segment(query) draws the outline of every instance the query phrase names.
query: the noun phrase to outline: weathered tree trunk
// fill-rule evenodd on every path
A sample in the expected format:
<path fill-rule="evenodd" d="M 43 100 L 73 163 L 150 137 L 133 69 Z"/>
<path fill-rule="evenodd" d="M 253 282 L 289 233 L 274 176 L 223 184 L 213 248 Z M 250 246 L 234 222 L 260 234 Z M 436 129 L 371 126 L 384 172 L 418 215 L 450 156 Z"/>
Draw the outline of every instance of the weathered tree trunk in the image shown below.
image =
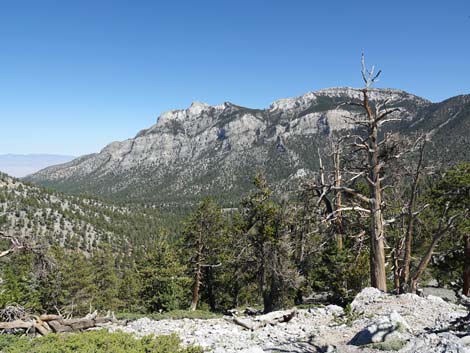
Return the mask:
<path fill-rule="evenodd" d="M 464 254 L 463 275 L 463 290 L 462 294 L 466 296 L 470 296 L 470 234 L 469 236 L 468 234 L 464 236 Z"/>
<path fill-rule="evenodd" d="M 387 291 L 386 282 L 385 259 L 384 241 L 383 218 L 381 208 L 376 206 L 376 202 L 381 199 L 379 197 L 371 201 L 371 211 L 372 215 L 371 220 L 371 233 L 370 237 L 371 243 L 370 269 L 371 273 L 371 286 L 383 291 Z"/>
<path fill-rule="evenodd" d="M 404 285 L 405 287 L 409 282 L 410 273 L 411 269 L 411 264 L 412 246 L 414 234 L 414 225 L 416 217 L 413 213 L 416 201 L 417 193 L 424 156 L 424 150 L 426 143 L 425 139 L 421 147 L 417 165 L 416 170 L 413 176 L 413 181 L 412 185 L 410 198 L 407 207 L 407 219 L 406 217 L 407 224 L 405 236 L 405 249 L 402 270 L 402 274 L 400 280 L 400 290 L 403 294 L 405 291 Z"/>
<path fill-rule="evenodd" d="M 370 122 L 369 127 L 369 149 L 368 153 L 369 171 L 368 179 L 370 194 L 369 207 L 371 216 L 370 229 L 370 262 L 371 286 L 383 291 L 387 291 L 386 282 L 385 260 L 384 239 L 384 222 L 382 210 L 382 192 L 380 175 L 381 167 L 379 159 L 378 132 L 378 126 L 374 115 L 370 106 L 367 94 L 367 89 L 363 89 L 364 100 L 363 104 L 367 112 L 368 118 Z"/>
<path fill-rule="evenodd" d="M 202 239 L 202 233 L 199 231 L 197 242 L 197 252 L 195 260 L 194 279 L 192 298 L 190 309 L 191 311 L 195 311 L 197 308 L 202 277 L 202 265 L 203 257 L 202 252 L 203 248 Z"/>
<path fill-rule="evenodd" d="M 421 260 L 416 270 L 413 275 L 410 279 L 409 287 L 411 293 L 415 293 L 417 289 L 417 286 L 421 277 L 428 265 L 432 257 L 433 252 L 441 238 L 443 237 L 446 232 L 442 231 L 434 236 L 432 241 L 425 254 Z"/>
<path fill-rule="evenodd" d="M 301 264 L 303 263 L 305 255 L 305 251 L 306 235 L 305 237 L 306 230 L 303 231 L 299 233 L 301 233 L 300 242 L 300 247 L 298 259 L 298 263 Z"/>
<path fill-rule="evenodd" d="M 406 232 L 405 245 L 405 249 L 402 272 L 402 277 L 400 281 L 400 291 L 403 292 L 405 291 L 403 287 L 405 285 L 409 282 L 411 262 L 412 245 L 413 239 L 413 230 L 415 217 L 411 214 L 412 212 L 412 208 L 409 208 L 407 218 L 408 216 L 408 222 Z"/>
<path fill-rule="evenodd" d="M 400 291 L 401 285 L 401 276 L 400 272 L 401 268 L 400 263 L 400 244 L 400 240 L 397 240 L 394 248 L 393 257 L 393 273 L 394 285 L 394 289 L 397 293 Z"/>
<path fill-rule="evenodd" d="M 281 313 L 277 316 L 272 317 L 271 314 L 261 316 L 253 320 L 246 319 L 242 318 L 234 317 L 233 320 L 234 323 L 241 326 L 246 329 L 254 331 L 256 329 L 264 327 L 268 325 L 273 326 L 277 325 L 279 323 L 287 323 L 291 321 L 297 314 L 297 310 L 293 308 L 293 310 L 287 313 Z"/>
<path fill-rule="evenodd" d="M 202 272 L 201 266 L 198 259 L 197 259 L 198 263 L 196 265 L 194 280 L 193 290 L 192 295 L 192 299 L 191 303 L 190 308 L 191 311 L 195 311 L 197 308 L 198 303 L 199 299 L 199 295 L 201 282 Z M 198 258 L 199 260 L 199 255 Z"/>
<path fill-rule="evenodd" d="M 343 225 L 342 212 L 340 211 L 342 207 L 342 194 L 339 190 L 341 186 L 341 181 L 340 158 L 340 150 L 339 143 L 335 150 L 334 155 L 335 180 L 335 185 L 338 189 L 335 195 L 335 209 L 339 211 L 336 214 L 336 229 L 335 234 L 337 245 L 338 250 L 342 251 L 343 247 L 343 239 L 344 229 Z"/>
<path fill-rule="evenodd" d="M 17 320 L 10 322 L 0 322 L 0 330 L 19 329 L 29 330 L 33 328 L 40 334 L 44 336 L 53 332 L 58 333 L 83 331 L 92 328 L 98 327 L 103 324 L 114 321 L 114 315 L 98 318 L 96 314 L 79 319 L 64 319 L 60 316 L 56 315 L 46 315 L 27 317 L 21 320 Z"/>

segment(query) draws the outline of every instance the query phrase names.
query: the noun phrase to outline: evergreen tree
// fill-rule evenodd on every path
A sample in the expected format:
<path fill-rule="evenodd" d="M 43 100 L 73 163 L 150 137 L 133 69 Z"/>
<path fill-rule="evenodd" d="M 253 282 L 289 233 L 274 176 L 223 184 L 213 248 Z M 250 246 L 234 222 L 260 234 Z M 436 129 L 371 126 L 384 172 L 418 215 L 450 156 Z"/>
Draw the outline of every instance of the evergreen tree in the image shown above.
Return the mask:
<path fill-rule="evenodd" d="M 295 268 L 292 257 L 292 247 L 290 234 L 291 226 L 291 215 L 287 206 L 278 204 L 271 199 L 272 192 L 268 186 L 265 177 L 259 174 L 255 177 L 256 191 L 247 197 L 242 203 L 244 220 L 245 222 L 243 231 L 248 240 L 250 246 L 252 270 L 256 275 L 258 289 L 262 298 L 265 313 L 281 308 L 290 302 L 292 292 L 298 285 L 298 274 Z"/>
<path fill-rule="evenodd" d="M 34 254 L 28 253 L 18 253 L 13 255 L 2 263 L 1 270 L 0 297 L 0 307 L 3 307 L 7 305 L 18 304 L 30 309 L 36 310 L 40 309 L 40 301 L 39 284 L 34 273 Z"/>
<path fill-rule="evenodd" d="M 119 285 L 118 294 L 119 305 L 118 308 L 120 311 L 129 312 L 142 312 L 142 305 L 140 297 L 140 294 L 142 290 L 142 282 L 136 266 L 133 262 L 123 270 L 122 277 Z"/>
<path fill-rule="evenodd" d="M 170 246 L 164 237 L 155 243 L 138 265 L 140 278 L 142 285 L 140 296 L 143 304 L 148 312 L 153 312 L 166 311 L 184 308 L 187 304 L 187 300 L 189 293 L 189 288 L 190 280 L 186 274 L 186 267 L 179 262 L 180 258 L 174 247 Z"/>
<path fill-rule="evenodd" d="M 214 269 L 222 265 L 220 255 L 224 229 L 224 222 L 220 206 L 210 199 L 205 199 L 199 204 L 197 208 L 187 219 L 183 233 L 184 246 L 190 260 L 191 267 L 193 278 L 193 286 L 190 310 L 196 310 L 200 297 L 201 284 L 207 287 L 211 308 L 215 309 L 214 292 Z"/>
<path fill-rule="evenodd" d="M 99 249 L 94 252 L 90 262 L 93 269 L 93 281 L 95 290 L 93 304 L 97 310 L 115 310 L 118 306 L 118 295 L 119 281 L 116 273 L 115 262 L 115 258 L 113 254 L 111 246 L 104 243 L 100 245 Z"/>
<path fill-rule="evenodd" d="M 432 192 L 432 198 L 433 202 L 436 207 L 448 209 L 448 217 L 456 217 L 456 231 L 462 240 L 463 246 L 463 251 L 460 257 L 462 269 L 461 276 L 463 295 L 470 296 L 470 163 L 462 163 L 455 166 L 445 173 L 441 180 L 438 181 Z"/>

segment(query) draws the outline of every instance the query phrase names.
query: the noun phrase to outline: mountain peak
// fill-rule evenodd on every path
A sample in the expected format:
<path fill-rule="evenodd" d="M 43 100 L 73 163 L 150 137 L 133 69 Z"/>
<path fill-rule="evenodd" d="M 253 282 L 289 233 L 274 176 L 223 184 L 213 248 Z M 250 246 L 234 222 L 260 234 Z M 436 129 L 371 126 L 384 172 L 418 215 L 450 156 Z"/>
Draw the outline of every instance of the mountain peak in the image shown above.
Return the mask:
<path fill-rule="evenodd" d="M 188 109 L 188 112 L 193 115 L 195 115 L 199 114 L 211 106 L 206 103 L 205 103 L 197 101 L 193 101 Z"/>
<path fill-rule="evenodd" d="M 273 182 L 286 179 L 300 169 L 307 171 L 316 169 L 313 147 L 324 144 L 324 140 L 334 132 L 353 128 L 345 117 L 353 118 L 361 113 L 342 103 L 362 98 L 361 88 L 337 87 L 307 93 L 298 97 L 277 100 L 267 109 L 250 109 L 227 102 L 214 106 L 195 101 L 186 109 L 170 111 L 162 114 L 155 125 L 141 132 L 134 138 L 111 144 L 100 153 L 80 158 L 62 166 L 46 169 L 31 176 L 27 179 L 65 190 L 80 192 L 96 192 L 104 196 L 156 202 L 174 202 L 175 198 L 189 200 L 227 190 L 227 195 L 233 195 L 237 189 L 240 195 L 257 169 L 263 169 Z M 414 129 L 412 123 L 417 122 L 427 130 L 439 131 L 453 127 L 459 134 L 466 131 L 463 125 L 467 110 L 459 108 L 460 100 L 456 101 L 452 124 L 445 124 L 449 110 L 445 107 L 399 90 L 387 89 L 371 89 L 369 96 L 372 101 L 388 99 L 391 106 L 400 108 L 401 125 L 391 125 L 390 129 L 406 134 Z M 440 116 L 432 117 L 437 111 Z"/>

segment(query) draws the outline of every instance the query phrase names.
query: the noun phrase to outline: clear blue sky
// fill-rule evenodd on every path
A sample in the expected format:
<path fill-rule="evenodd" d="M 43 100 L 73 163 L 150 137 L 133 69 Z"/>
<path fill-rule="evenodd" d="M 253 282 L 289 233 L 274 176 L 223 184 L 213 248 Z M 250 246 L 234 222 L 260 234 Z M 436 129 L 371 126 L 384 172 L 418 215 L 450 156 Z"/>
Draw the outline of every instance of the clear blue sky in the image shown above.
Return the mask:
<path fill-rule="evenodd" d="M 211 0 L 165 1 L 114 0 L 40 1 L 0 0 L 0 153 L 54 153 L 78 155 L 98 151 L 109 142 L 134 136 L 139 130 L 154 124 L 158 115 L 167 110 L 187 107 L 194 100 L 215 104 L 225 101 L 252 107 L 266 107 L 275 99 L 303 94 L 308 91 L 335 86 L 360 86 L 359 62 L 361 50 L 365 50 L 368 63 L 377 65 L 384 71 L 380 86 L 399 88 L 438 102 L 455 94 L 470 93 L 470 0 L 424 1 Z"/>

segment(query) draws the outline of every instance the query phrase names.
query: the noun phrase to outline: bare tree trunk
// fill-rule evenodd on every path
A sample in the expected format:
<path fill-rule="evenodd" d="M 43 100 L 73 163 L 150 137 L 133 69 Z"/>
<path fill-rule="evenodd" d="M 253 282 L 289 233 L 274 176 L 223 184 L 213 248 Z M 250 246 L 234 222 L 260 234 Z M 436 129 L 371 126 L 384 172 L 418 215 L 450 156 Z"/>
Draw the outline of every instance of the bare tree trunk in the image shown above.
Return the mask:
<path fill-rule="evenodd" d="M 393 271 L 394 285 L 394 289 L 397 293 L 400 291 L 401 285 L 401 275 L 400 271 L 401 269 L 400 265 L 401 245 L 401 241 L 399 238 L 396 242 L 393 253 Z"/>
<path fill-rule="evenodd" d="M 335 197 L 335 209 L 338 210 L 336 217 L 336 239 L 338 251 L 343 249 L 343 236 L 344 232 L 342 214 L 341 210 L 342 208 L 342 194 L 340 190 L 341 184 L 340 158 L 340 147 L 339 142 L 335 149 L 334 154 L 335 181 L 335 187 L 338 188 Z"/>
<path fill-rule="evenodd" d="M 199 233 L 197 243 L 197 254 L 195 260 L 194 285 L 193 286 L 192 299 L 190 307 L 190 311 L 195 311 L 199 300 L 199 295 L 201 283 L 202 275 L 202 265 L 203 257 L 202 252 L 203 248 L 202 239 L 202 235 L 200 231 Z"/>
<path fill-rule="evenodd" d="M 383 218 L 381 208 L 376 206 L 377 199 L 371 201 L 371 211 L 372 215 L 371 220 L 371 233 L 370 237 L 371 241 L 370 267 L 371 275 L 371 286 L 383 291 L 387 291 L 386 282 L 385 259 L 384 241 Z"/>
<path fill-rule="evenodd" d="M 200 286 L 201 282 L 201 273 L 202 271 L 201 266 L 199 260 L 196 265 L 194 281 L 192 296 L 192 299 L 190 308 L 191 312 L 196 310 L 199 299 Z"/>
<path fill-rule="evenodd" d="M 412 205 L 408 205 L 408 222 L 406 231 L 405 242 L 405 251 L 404 256 L 402 273 L 401 286 L 406 285 L 409 281 L 411 261 L 412 246 L 413 238 L 413 230 L 415 218 L 412 214 Z M 404 290 L 404 288 L 401 288 L 402 293 Z M 412 200 L 415 197 L 412 195 Z M 414 203 L 414 199 L 412 202 Z"/>
<path fill-rule="evenodd" d="M 469 236 L 468 234 L 464 236 L 464 254 L 463 275 L 463 292 L 462 294 L 466 296 L 470 296 L 470 234 Z"/>
<path fill-rule="evenodd" d="M 411 293 L 415 293 L 420 279 L 422 275 L 427 267 L 432 257 L 434 250 L 441 239 L 446 233 L 447 229 L 438 232 L 433 238 L 433 239 L 425 254 L 421 260 L 416 270 L 410 280 L 409 288 Z"/>
<path fill-rule="evenodd" d="M 298 263 L 301 264 L 303 263 L 305 255 L 305 251 L 306 239 L 305 233 L 307 232 L 307 229 L 303 229 L 300 233 L 301 233 L 300 242 L 300 246 L 298 259 Z"/>
<path fill-rule="evenodd" d="M 400 291 L 404 292 L 403 286 L 409 283 L 411 260 L 414 225 L 416 217 L 413 213 L 416 201 L 417 193 L 424 156 L 424 150 L 426 143 L 425 139 L 421 146 L 419 155 L 418 162 L 415 173 L 413 176 L 413 180 L 410 198 L 407 207 L 407 225 L 405 237 L 405 250 L 403 264 L 402 269 L 401 286 Z"/>
<path fill-rule="evenodd" d="M 363 89 L 363 95 L 364 99 L 363 103 L 366 110 L 368 118 L 370 122 L 369 139 L 369 174 L 369 184 L 370 196 L 369 206 L 371 215 L 370 230 L 370 252 L 371 250 L 370 259 L 371 286 L 383 291 L 387 291 L 386 282 L 385 260 L 384 239 L 384 222 L 382 210 L 382 192 L 380 175 L 381 165 L 379 159 L 378 132 L 378 126 L 374 115 L 370 106 L 367 93 L 367 89 Z"/>
<path fill-rule="evenodd" d="M 368 89 L 377 79 L 381 72 L 374 73 L 374 67 L 370 70 L 366 69 L 363 54 L 362 59 L 362 76 L 366 87 L 362 90 L 363 98 L 361 103 L 351 101 L 351 105 L 358 106 L 365 110 L 365 117 L 360 119 L 355 116 L 351 120 L 364 134 L 360 133 L 352 136 L 354 140 L 351 144 L 353 153 L 359 156 L 362 160 L 356 169 L 352 171 L 353 177 L 347 181 L 341 181 L 338 174 L 339 169 L 339 158 L 335 160 L 335 184 L 326 186 L 323 176 L 323 169 L 320 163 L 320 172 L 321 178 L 316 190 L 319 197 L 319 202 L 324 201 L 328 209 L 328 199 L 326 195 L 331 191 L 337 191 L 344 192 L 350 195 L 360 204 L 349 208 L 341 205 L 342 199 L 337 196 L 334 212 L 330 204 L 329 217 L 334 217 L 338 222 L 342 222 L 341 211 L 351 210 L 369 213 L 370 217 L 370 270 L 371 286 L 383 291 L 387 290 L 385 259 L 385 235 L 383 211 L 384 207 L 382 196 L 383 191 L 382 184 L 382 169 L 393 158 L 399 158 L 393 154 L 388 156 L 388 150 L 392 151 L 396 145 L 387 135 L 379 140 L 379 129 L 384 123 L 401 119 L 391 115 L 400 110 L 397 108 L 387 109 L 387 100 L 380 104 L 371 105 L 368 96 Z M 367 181 L 369 188 L 367 195 L 362 194 L 352 183 L 359 178 L 363 178 Z M 338 247 L 343 247 L 342 233 L 337 239 Z M 386 142 L 392 142 L 393 146 L 388 146 Z M 367 204 L 367 209 L 362 206 Z"/>

